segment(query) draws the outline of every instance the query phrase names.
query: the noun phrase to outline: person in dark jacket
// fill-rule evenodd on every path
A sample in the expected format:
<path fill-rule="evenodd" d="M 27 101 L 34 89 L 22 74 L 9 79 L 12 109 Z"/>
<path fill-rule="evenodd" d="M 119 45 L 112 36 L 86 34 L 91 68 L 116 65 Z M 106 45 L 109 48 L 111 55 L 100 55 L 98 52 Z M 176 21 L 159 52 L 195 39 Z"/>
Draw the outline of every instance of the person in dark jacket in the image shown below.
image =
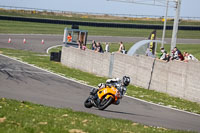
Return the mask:
<path fill-rule="evenodd" d="M 184 58 L 180 50 L 176 47 L 175 46 L 172 52 L 172 55 L 171 60 L 178 60 L 183 61 L 184 59 Z"/>
<path fill-rule="evenodd" d="M 96 46 L 96 52 L 98 52 L 103 53 L 104 52 L 102 47 L 100 43 L 98 42 Z"/>

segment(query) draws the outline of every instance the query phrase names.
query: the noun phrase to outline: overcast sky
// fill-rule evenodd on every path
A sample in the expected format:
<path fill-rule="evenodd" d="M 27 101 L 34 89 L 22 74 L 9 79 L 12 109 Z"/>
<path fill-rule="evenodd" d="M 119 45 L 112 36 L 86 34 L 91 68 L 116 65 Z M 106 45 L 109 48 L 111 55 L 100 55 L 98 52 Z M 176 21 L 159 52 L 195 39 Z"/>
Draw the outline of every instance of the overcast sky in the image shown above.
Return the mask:
<path fill-rule="evenodd" d="M 95 13 L 116 14 L 126 14 L 145 15 L 155 15 L 164 16 L 165 14 L 165 8 L 163 7 L 155 6 L 151 6 L 136 4 L 128 3 L 116 2 L 104 0 L 0 0 L 0 5 L 12 6 L 23 7 L 38 8 L 47 9 L 60 10 L 78 12 L 90 12 Z M 200 0 L 182 0 L 181 9 L 181 16 L 192 17 L 200 17 Z M 169 16 L 174 16 L 175 13 L 173 8 L 169 8 Z M 145 1 L 151 1 L 149 0 L 142 0 Z"/>

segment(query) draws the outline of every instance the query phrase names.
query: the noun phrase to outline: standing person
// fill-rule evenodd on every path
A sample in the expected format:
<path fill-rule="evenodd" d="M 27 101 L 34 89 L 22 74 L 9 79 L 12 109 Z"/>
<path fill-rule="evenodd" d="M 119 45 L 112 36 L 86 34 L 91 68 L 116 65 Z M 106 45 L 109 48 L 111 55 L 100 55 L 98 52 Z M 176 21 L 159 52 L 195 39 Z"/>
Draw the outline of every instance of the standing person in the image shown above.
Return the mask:
<path fill-rule="evenodd" d="M 110 43 L 106 43 L 105 50 L 105 52 L 109 52 L 110 51 L 109 44 Z"/>
<path fill-rule="evenodd" d="M 72 37 L 70 32 L 67 37 L 67 42 L 72 42 Z"/>
<path fill-rule="evenodd" d="M 92 43 L 91 50 L 96 50 L 96 46 L 97 48 L 96 43 L 93 39 Z"/>
<path fill-rule="evenodd" d="M 78 48 L 81 49 L 82 49 L 82 43 L 79 39 L 77 42 L 78 44 Z"/>
<path fill-rule="evenodd" d="M 120 52 L 124 54 L 126 53 L 124 44 L 122 43 L 124 42 L 120 42 L 120 46 L 118 52 Z"/>

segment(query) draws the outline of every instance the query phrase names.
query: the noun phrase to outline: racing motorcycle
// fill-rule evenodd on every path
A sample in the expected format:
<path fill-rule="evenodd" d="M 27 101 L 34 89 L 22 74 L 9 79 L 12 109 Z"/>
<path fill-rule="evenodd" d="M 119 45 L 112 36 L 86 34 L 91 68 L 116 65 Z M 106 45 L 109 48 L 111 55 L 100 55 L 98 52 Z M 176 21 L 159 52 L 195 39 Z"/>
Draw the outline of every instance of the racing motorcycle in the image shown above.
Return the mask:
<path fill-rule="evenodd" d="M 84 106 L 87 108 L 95 107 L 99 109 L 99 110 L 103 110 L 107 108 L 109 105 L 113 104 L 117 104 L 118 99 L 120 99 L 120 93 L 117 88 L 118 87 L 110 86 L 104 86 L 106 87 L 99 90 L 95 89 L 93 89 L 91 90 L 90 95 L 86 100 L 84 103 Z"/>

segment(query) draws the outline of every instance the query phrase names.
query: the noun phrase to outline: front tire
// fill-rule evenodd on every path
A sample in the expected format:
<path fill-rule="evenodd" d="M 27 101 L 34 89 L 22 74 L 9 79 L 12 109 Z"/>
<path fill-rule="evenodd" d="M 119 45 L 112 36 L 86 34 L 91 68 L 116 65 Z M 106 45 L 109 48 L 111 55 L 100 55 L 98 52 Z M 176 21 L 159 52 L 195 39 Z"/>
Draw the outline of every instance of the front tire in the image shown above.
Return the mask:
<path fill-rule="evenodd" d="M 91 99 L 92 100 L 89 96 L 84 103 L 84 105 L 86 108 L 90 108 L 94 105 L 91 103 Z"/>
<path fill-rule="evenodd" d="M 111 97 L 109 97 L 109 99 L 104 98 L 100 104 L 99 104 L 98 108 L 99 110 L 103 110 L 109 106 L 113 101 L 114 99 Z"/>

